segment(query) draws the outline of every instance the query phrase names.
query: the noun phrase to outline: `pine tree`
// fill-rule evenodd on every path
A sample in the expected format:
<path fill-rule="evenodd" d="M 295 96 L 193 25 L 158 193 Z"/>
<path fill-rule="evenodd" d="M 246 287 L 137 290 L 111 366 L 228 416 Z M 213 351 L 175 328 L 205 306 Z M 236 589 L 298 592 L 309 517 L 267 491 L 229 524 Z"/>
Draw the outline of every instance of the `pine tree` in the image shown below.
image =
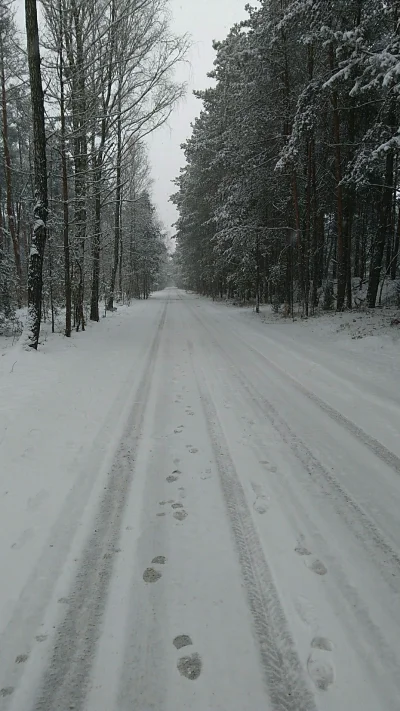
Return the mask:
<path fill-rule="evenodd" d="M 338 0 L 322 3 L 318 0 L 263 0 L 258 8 L 248 8 L 248 21 L 233 27 L 225 41 L 215 44 L 214 87 L 197 94 L 204 106 L 184 147 L 187 163 L 177 181 L 178 191 L 172 198 L 178 208 L 177 250 L 182 282 L 199 291 L 255 301 L 257 311 L 260 301 L 285 302 L 285 313 L 292 313 L 295 301 L 305 316 L 318 307 L 323 292 L 333 288 L 336 308 L 352 307 L 354 279 L 359 286 L 368 281 L 368 304 L 374 307 L 381 276 L 396 277 L 400 236 L 400 213 L 398 197 L 398 78 L 399 54 L 397 2 L 378 5 L 371 0 Z"/>

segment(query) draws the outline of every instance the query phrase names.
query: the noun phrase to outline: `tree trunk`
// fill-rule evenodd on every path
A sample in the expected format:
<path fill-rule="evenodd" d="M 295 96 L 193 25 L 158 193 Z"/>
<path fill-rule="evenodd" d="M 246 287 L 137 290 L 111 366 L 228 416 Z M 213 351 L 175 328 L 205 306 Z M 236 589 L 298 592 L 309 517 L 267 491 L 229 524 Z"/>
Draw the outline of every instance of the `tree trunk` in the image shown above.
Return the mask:
<path fill-rule="evenodd" d="M 340 127 L 340 117 L 338 105 L 338 92 L 334 89 L 332 93 L 333 127 L 333 134 L 335 161 L 336 194 L 337 204 L 337 251 L 336 255 L 337 263 L 337 310 L 341 311 L 344 307 L 346 284 L 346 272 L 343 225 L 343 189 L 341 184 L 342 178 L 341 144 Z M 335 66 L 335 57 L 333 44 L 331 44 L 329 50 L 329 58 L 330 68 L 333 73 Z"/>
<path fill-rule="evenodd" d="M 63 48 L 62 44 L 63 32 L 62 19 L 63 15 L 62 10 L 62 2 L 60 1 L 59 5 L 60 19 L 60 40 L 59 61 L 60 83 L 60 107 L 61 129 L 61 151 L 62 173 L 63 220 L 63 235 L 64 257 L 64 274 L 65 296 L 66 313 L 65 322 L 65 336 L 70 338 L 71 332 L 71 313 L 72 309 L 71 296 L 70 257 L 69 234 L 69 208 L 68 203 L 69 199 L 67 166 L 66 147 L 65 97 L 64 94 L 64 77 Z"/>
<path fill-rule="evenodd" d="M 116 15 L 116 0 L 112 0 L 111 5 L 110 41 L 109 54 L 107 68 L 107 84 L 105 88 L 105 95 L 103 95 L 100 146 L 94 159 L 95 207 L 94 232 L 92 244 L 92 279 L 91 302 L 90 319 L 94 321 L 99 321 L 99 310 L 100 274 L 101 230 L 101 198 L 104 151 L 108 130 L 108 114 L 110 103 L 113 81 L 114 53 L 115 49 Z"/>
<path fill-rule="evenodd" d="M 78 281 L 75 292 L 75 325 L 76 331 L 85 330 L 84 307 L 84 272 L 86 237 L 86 231 L 87 209 L 86 205 L 87 195 L 87 170 L 88 166 L 87 131 L 86 72 L 84 58 L 81 12 L 75 0 L 71 0 L 71 6 L 76 46 L 76 61 L 75 61 L 71 38 L 64 28 L 66 50 L 69 64 L 68 69 L 71 79 L 71 100 L 73 135 L 74 187 L 75 188 L 74 215 L 75 233 L 78 244 L 79 253 L 76 259 Z"/>
<path fill-rule="evenodd" d="M 114 257 L 111 276 L 110 293 L 107 308 L 112 311 L 114 304 L 115 289 L 120 253 L 120 231 L 121 209 L 121 170 L 122 148 L 122 124 L 121 113 L 119 113 L 117 131 L 117 154 L 116 177 L 115 217 L 114 220 Z M 121 109 L 121 103 L 119 98 L 119 112 Z"/>
<path fill-rule="evenodd" d="M 120 298 L 122 299 L 122 303 L 124 303 L 124 299 L 123 276 L 123 255 L 124 257 L 123 248 L 122 223 L 122 188 L 121 186 L 120 207 L 120 214 L 119 235 L 120 239 L 119 260 L 119 290 Z"/>
<path fill-rule="evenodd" d="M 352 189 L 349 187 L 344 204 L 343 238 L 344 258 L 344 265 L 346 277 L 346 305 L 350 310 L 352 307 L 352 295 L 351 272 L 351 255 L 352 233 L 354 209 L 354 197 Z"/>
<path fill-rule="evenodd" d="M 303 257 L 304 269 L 304 307 L 305 316 L 308 317 L 309 313 L 310 272 L 311 231 L 311 199 L 312 187 L 313 165 L 313 143 L 311 139 L 307 139 L 306 160 L 306 199 L 305 222 L 305 248 Z"/>
<path fill-rule="evenodd" d="M 315 147 L 315 139 L 313 138 L 311 143 L 312 157 L 312 237 L 312 294 L 311 301 L 313 311 L 316 307 L 318 302 L 318 289 L 322 281 L 322 265 L 320 251 L 320 236 L 319 232 L 320 228 L 320 219 L 318 211 L 318 202 L 317 187 L 316 170 Z"/>
<path fill-rule="evenodd" d="M 396 279 L 400 242 L 400 208 L 398 212 L 396 233 L 394 247 L 394 251 L 392 259 L 390 276 L 392 280 Z"/>
<path fill-rule="evenodd" d="M 8 227 L 12 242 L 18 283 L 17 284 L 17 299 L 18 305 L 20 308 L 22 304 L 21 293 L 22 271 L 21 265 L 20 246 L 16 229 L 15 217 L 12 194 L 12 176 L 11 159 L 8 141 L 8 126 L 7 103 L 4 62 L 4 56 L 2 34 L 0 30 L 1 91 L 2 95 L 3 144 L 5 168 L 7 209 Z"/>
<path fill-rule="evenodd" d="M 393 192 L 393 151 L 389 150 L 386 157 L 385 183 L 382 187 L 382 191 L 379 209 L 379 218 L 378 233 L 373 247 L 371 259 L 369 280 L 367 296 L 367 302 L 370 309 L 375 307 L 381 272 L 385 246 L 391 221 L 391 207 Z"/>
<path fill-rule="evenodd" d="M 361 277 L 360 270 L 360 245 L 361 241 L 360 228 L 358 227 L 355 231 L 355 238 L 354 261 L 354 277 Z M 362 226 L 364 218 L 363 214 L 361 224 Z"/>
<path fill-rule="evenodd" d="M 100 320 L 99 313 L 99 299 L 100 277 L 100 248 L 101 226 L 101 186 L 102 164 L 102 157 L 101 155 L 95 159 L 95 169 L 94 173 L 95 189 L 95 204 L 94 227 L 94 232 L 92 242 L 92 282 L 91 297 L 90 320 L 98 322 Z"/>
<path fill-rule="evenodd" d="M 383 260 L 384 251 L 386 242 L 389 236 L 392 220 L 392 204 L 394 189 L 394 153 L 392 148 L 387 153 L 386 157 L 384 182 L 381 192 L 381 197 L 379 205 L 379 220 L 377 237 L 373 246 L 371 258 L 369 280 L 367 296 L 367 303 L 370 309 L 375 307 Z M 396 113 L 393 99 L 389 109 L 388 124 L 394 133 Z"/>
<path fill-rule="evenodd" d="M 257 230 L 256 241 L 256 313 L 259 314 L 260 310 L 260 238 L 259 233 Z"/>
<path fill-rule="evenodd" d="M 4 227 L 3 217 L 2 204 L 2 198 L 1 183 L 0 185 L 0 249 L 2 252 L 5 248 L 5 246 L 6 240 L 5 242 Z"/>
<path fill-rule="evenodd" d="M 303 249 L 300 218 L 300 210 L 297 183 L 297 178 L 295 170 L 292 171 L 292 188 L 294 213 L 296 232 L 297 252 L 299 276 L 299 285 L 301 297 L 304 298 L 304 281 L 303 258 Z M 292 279 L 293 277 L 293 264 L 292 262 Z"/>
<path fill-rule="evenodd" d="M 28 325 L 27 345 L 37 350 L 40 333 L 43 283 L 43 263 L 47 232 L 46 227 L 48 212 L 47 174 L 45 125 L 44 110 L 44 101 L 42 84 L 36 0 L 25 0 L 27 48 L 30 82 L 34 147 L 34 176 L 35 194 L 34 221 L 32 241 L 29 258 L 28 279 Z"/>

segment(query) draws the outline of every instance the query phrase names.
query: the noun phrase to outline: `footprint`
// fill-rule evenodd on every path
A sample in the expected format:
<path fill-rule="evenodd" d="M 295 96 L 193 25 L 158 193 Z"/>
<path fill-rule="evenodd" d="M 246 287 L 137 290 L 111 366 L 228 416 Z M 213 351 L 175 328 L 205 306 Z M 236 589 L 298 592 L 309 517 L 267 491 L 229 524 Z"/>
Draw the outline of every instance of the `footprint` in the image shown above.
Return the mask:
<path fill-rule="evenodd" d="M 156 514 L 158 517 L 162 517 L 166 516 L 165 512 L 161 512 Z"/>
<path fill-rule="evenodd" d="M 267 469 L 269 471 L 272 473 L 276 473 L 277 471 L 277 467 L 272 465 L 271 464 L 268 460 L 260 460 L 260 464 L 264 465 Z"/>
<path fill-rule="evenodd" d="M 179 434 L 183 431 L 184 427 L 185 426 L 182 425 L 178 426 L 175 430 L 174 428 L 174 432 L 175 434 Z"/>
<path fill-rule="evenodd" d="M 172 504 L 174 503 L 174 499 L 169 499 L 167 503 Z"/>
<path fill-rule="evenodd" d="M 263 495 L 263 491 L 262 486 L 254 482 L 251 482 L 251 486 L 253 490 L 253 491 L 257 496 L 261 496 Z"/>
<path fill-rule="evenodd" d="M 256 498 L 253 504 L 253 509 L 258 513 L 262 515 L 268 511 L 268 505 L 269 497 L 266 496 L 261 486 L 253 482 L 251 484 L 253 490 L 256 495 Z"/>
<path fill-rule="evenodd" d="M 202 667 L 202 663 L 201 658 L 198 653 L 191 654 L 193 655 L 183 657 L 178 660 L 177 667 L 180 674 L 186 678 L 193 681 L 199 678 L 201 673 Z"/>
<path fill-rule="evenodd" d="M 162 506 L 166 505 L 167 502 L 165 501 L 161 501 L 160 500 L 159 505 Z"/>
<path fill-rule="evenodd" d="M 333 651 L 334 647 L 332 642 L 327 638 L 319 636 L 315 636 L 311 642 L 311 646 L 313 649 L 317 649 L 330 652 Z"/>
<path fill-rule="evenodd" d="M 294 550 L 299 555 L 305 557 L 304 564 L 305 562 L 306 567 L 316 574 L 322 576 L 326 575 L 328 571 L 326 567 L 323 562 L 316 558 L 315 557 L 312 561 L 307 557 L 311 556 L 311 552 L 304 544 L 304 536 L 300 535 L 298 539 L 298 544 Z"/>
<path fill-rule="evenodd" d="M 307 556 L 311 555 L 311 553 L 307 548 L 300 545 L 294 549 L 297 554 L 301 556 Z"/>
<path fill-rule="evenodd" d="M 178 502 L 177 503 L 173 503 L 172 506 L 173 509 L 183 508 L 183 504 Z"/>
<path fill-rule="evenodd" d="M 212 470 L 209 468 L 208 467 L 205 471 L 205 475 L 200 477 L 202 480 L 206 480 L 211 478 Z"/>
<path fill-rule="evenodd" d="M 153 564 L 162 564 L 162 565 L 166 563 L 166 557 L 164 556 L 157 556 L 150 562 Z"/>
<path fill-rule="evenodd" d="M 198 452 L 198 449 L 193 447 L 189 449 L 189 452 L 193 454 L 194 454 Z"/>
<path fill-rule="evenodd" d="M 318 575 L 322 576 L 326 575 L 328 571 L 325 565 L 318 559 L 314 559 L 312 563 L 310 563 L 306 560 L 304 561 L 307 567 L 312 571 Z"/>
<path fill-rule="evenodd" d="M 24 530 L 22 534 L 19 536 L 18 540 L 11 545 L 11 548 L 17 550 L 21 549 L 26 543 L 32 539 L 34 535 L 33 533 L 33 529 L 31 528 L 27 528 L 29 529 Z"/>
<path fill-rule="evenodd" d="M 324 691 L 328 690 L 329 686 L 333 684 L 335 680 L 335 669 L 328 653 L 333 651 L 333 644 L 329 639 L 319 636 L 312 639 L 311 646 L 312 650 L 307 661 L 307 669 L 310 677 L 317 688 Z"/>
<path fill-rule="evenodd" d="M 37 635 L 35 638 L 36 641 L 40 643 L 46 641 L 47 639 L 47 635 Z"/>
<path fill-rule="evenodd" d="M 257 503 L 257 500 L 256 500 L 253 505 L 254 510 L 259 514 L 262 515 L 266 513 L 268 509 L 267 508 L 266 506 L 260 503 Z"/>
<path fill-rule="evenodd" d="M 19 664 L 24 663 L 28 660 L 29 655 L 27 654 L 20 654 L 22 655 L 18 655 L 15 660 L 15 663 Z"/>
<path fill-rule="evenodd" d="M 168 483 L 172 483 L 178 480 L 178 476 L 173 475 L 169 475 L 166 479 L 166 480 Z"/>
<path fill-rule="evenodd" d="M 186 511 L 182 509 L 183 510 L 177 511 L 175 511 L 173 515 L 175 519 L 180 520 L 178 521 L 183 521 L 187 516 L 188 515 Z"/>
<path fill-rule="evenodd" d="M 14 691 L 14 687 L 5 687 L 0 689 L 0 697 L 6 697 L 12 695 Z"/>
<path fill-rule="evenodd" d="M 180 649 L 186 646 L 192 645 L 193 643 L 189 635 L 178 635 L 173 641 L 174 646 L 179 650 Z"/>
<path fill-rule="evenodd" d="M 194 416 L 195 412 L 194 414 L 194 411 L 190 410 L 186 410 L 186 414 L 190 416 Z"/>
<path fill-rule="evenodd" d="M 295 603 L 295 608 L 300 618 L 305 625 L 315 631 L 317 631 L 319 625 L 318 621 L 313 604 L 305 597 L 299 596 Z"/>
<path fill-rule="evenodd" d="M 158 571 L 153 568 L 148 568 L 144 571 L 143 576 L 143 578 L 144 582 L 149 583 L 153 583 L 158 581 L 162 576 L 162 574 Z"/>

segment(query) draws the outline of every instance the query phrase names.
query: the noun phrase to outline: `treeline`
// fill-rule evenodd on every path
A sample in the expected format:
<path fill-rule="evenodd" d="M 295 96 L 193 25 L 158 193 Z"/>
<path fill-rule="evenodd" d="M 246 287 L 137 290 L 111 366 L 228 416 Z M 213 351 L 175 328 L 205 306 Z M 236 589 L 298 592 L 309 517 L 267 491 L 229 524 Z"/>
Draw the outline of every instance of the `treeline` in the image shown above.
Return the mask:
<path fill-rule="evenodd" d="M 188 40 L 173 35 L 169 26 L 167 0 L 43 0 L 40 27 L 40 75 L 32 49 L 39 37 L 35 35 L 36 0 L 26 0 L 28 52 L 15 24 L 12 1 L 0 0 L 0 81 L 1 85 L 0 194 L 0 332 L 6 330 L 17 308 L 28 305 L 33 313 L 38 306 L 40 318 L 49 316 L 54 321 L 57 310 L 65 311 L 65 332 L 68 337 L 72 328 L 84 330 L 87 319 L 99 321 L 101 303 L 111 310 L 119 299 L 145 298 L 165 280 L 168 258 L 165 235 L 150 198 L 151 179 L 144 141 L 147 135 L 165 122 L 183 92 L 183 87 L 174 81 L 173 67 L 185 57 Z M 45 158 L 41 158 L 35 126 L 40 125 L 40 104 L 44 96 Z M 39 231 L 46 250 L 38 257 Z M 29 345 L 37 347 L 33 337 Z M 36 258 L 36 272 L 31 268 Z"/>
<path fill-rule="evenodd" d="M 364 291 L 368 307 L 376 307 L 384 281 L 397 279 L 400 229 L 399 177 L 400 1 L 394 0 L 261 0 L 257 8 L 248 8 L 248 20 L 233 27 L 225 41 L 214 44 L 217 53 L 214 69 L 209 76 L 215 80 L 214 87 L 196 94 L 204 106 L 185 145 L 186 165 L 176 182 L 179 190 L 172 198 L 179 210 L 176 259 L 180 267 L 181 285 L 202 293 L 283 304 L 289 314 L 297 301 L 306 315 L 320 306 L 342 310 L 353 305 L 355 295 Z"/>

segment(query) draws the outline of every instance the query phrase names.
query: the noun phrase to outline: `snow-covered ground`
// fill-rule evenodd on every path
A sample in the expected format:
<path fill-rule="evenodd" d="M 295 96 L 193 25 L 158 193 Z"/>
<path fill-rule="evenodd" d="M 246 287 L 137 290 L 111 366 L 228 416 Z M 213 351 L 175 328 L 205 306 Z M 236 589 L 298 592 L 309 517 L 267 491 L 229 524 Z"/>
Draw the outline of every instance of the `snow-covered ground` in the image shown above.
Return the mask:
<path fill-rule="evenodd" d="M 400 517 L 400 374 L 398 326 L 373 327 L 355 314 L 287 323 L 170 289 L 117 312 L 83 334 L 49 336 L 39 353 L 26 353 L 15 346 L 4 349 L 0 358 L 0 578 L 0 711 L 109 711 L 113 710 L 274 711 L 398 711 L 400 695 Z"/>

